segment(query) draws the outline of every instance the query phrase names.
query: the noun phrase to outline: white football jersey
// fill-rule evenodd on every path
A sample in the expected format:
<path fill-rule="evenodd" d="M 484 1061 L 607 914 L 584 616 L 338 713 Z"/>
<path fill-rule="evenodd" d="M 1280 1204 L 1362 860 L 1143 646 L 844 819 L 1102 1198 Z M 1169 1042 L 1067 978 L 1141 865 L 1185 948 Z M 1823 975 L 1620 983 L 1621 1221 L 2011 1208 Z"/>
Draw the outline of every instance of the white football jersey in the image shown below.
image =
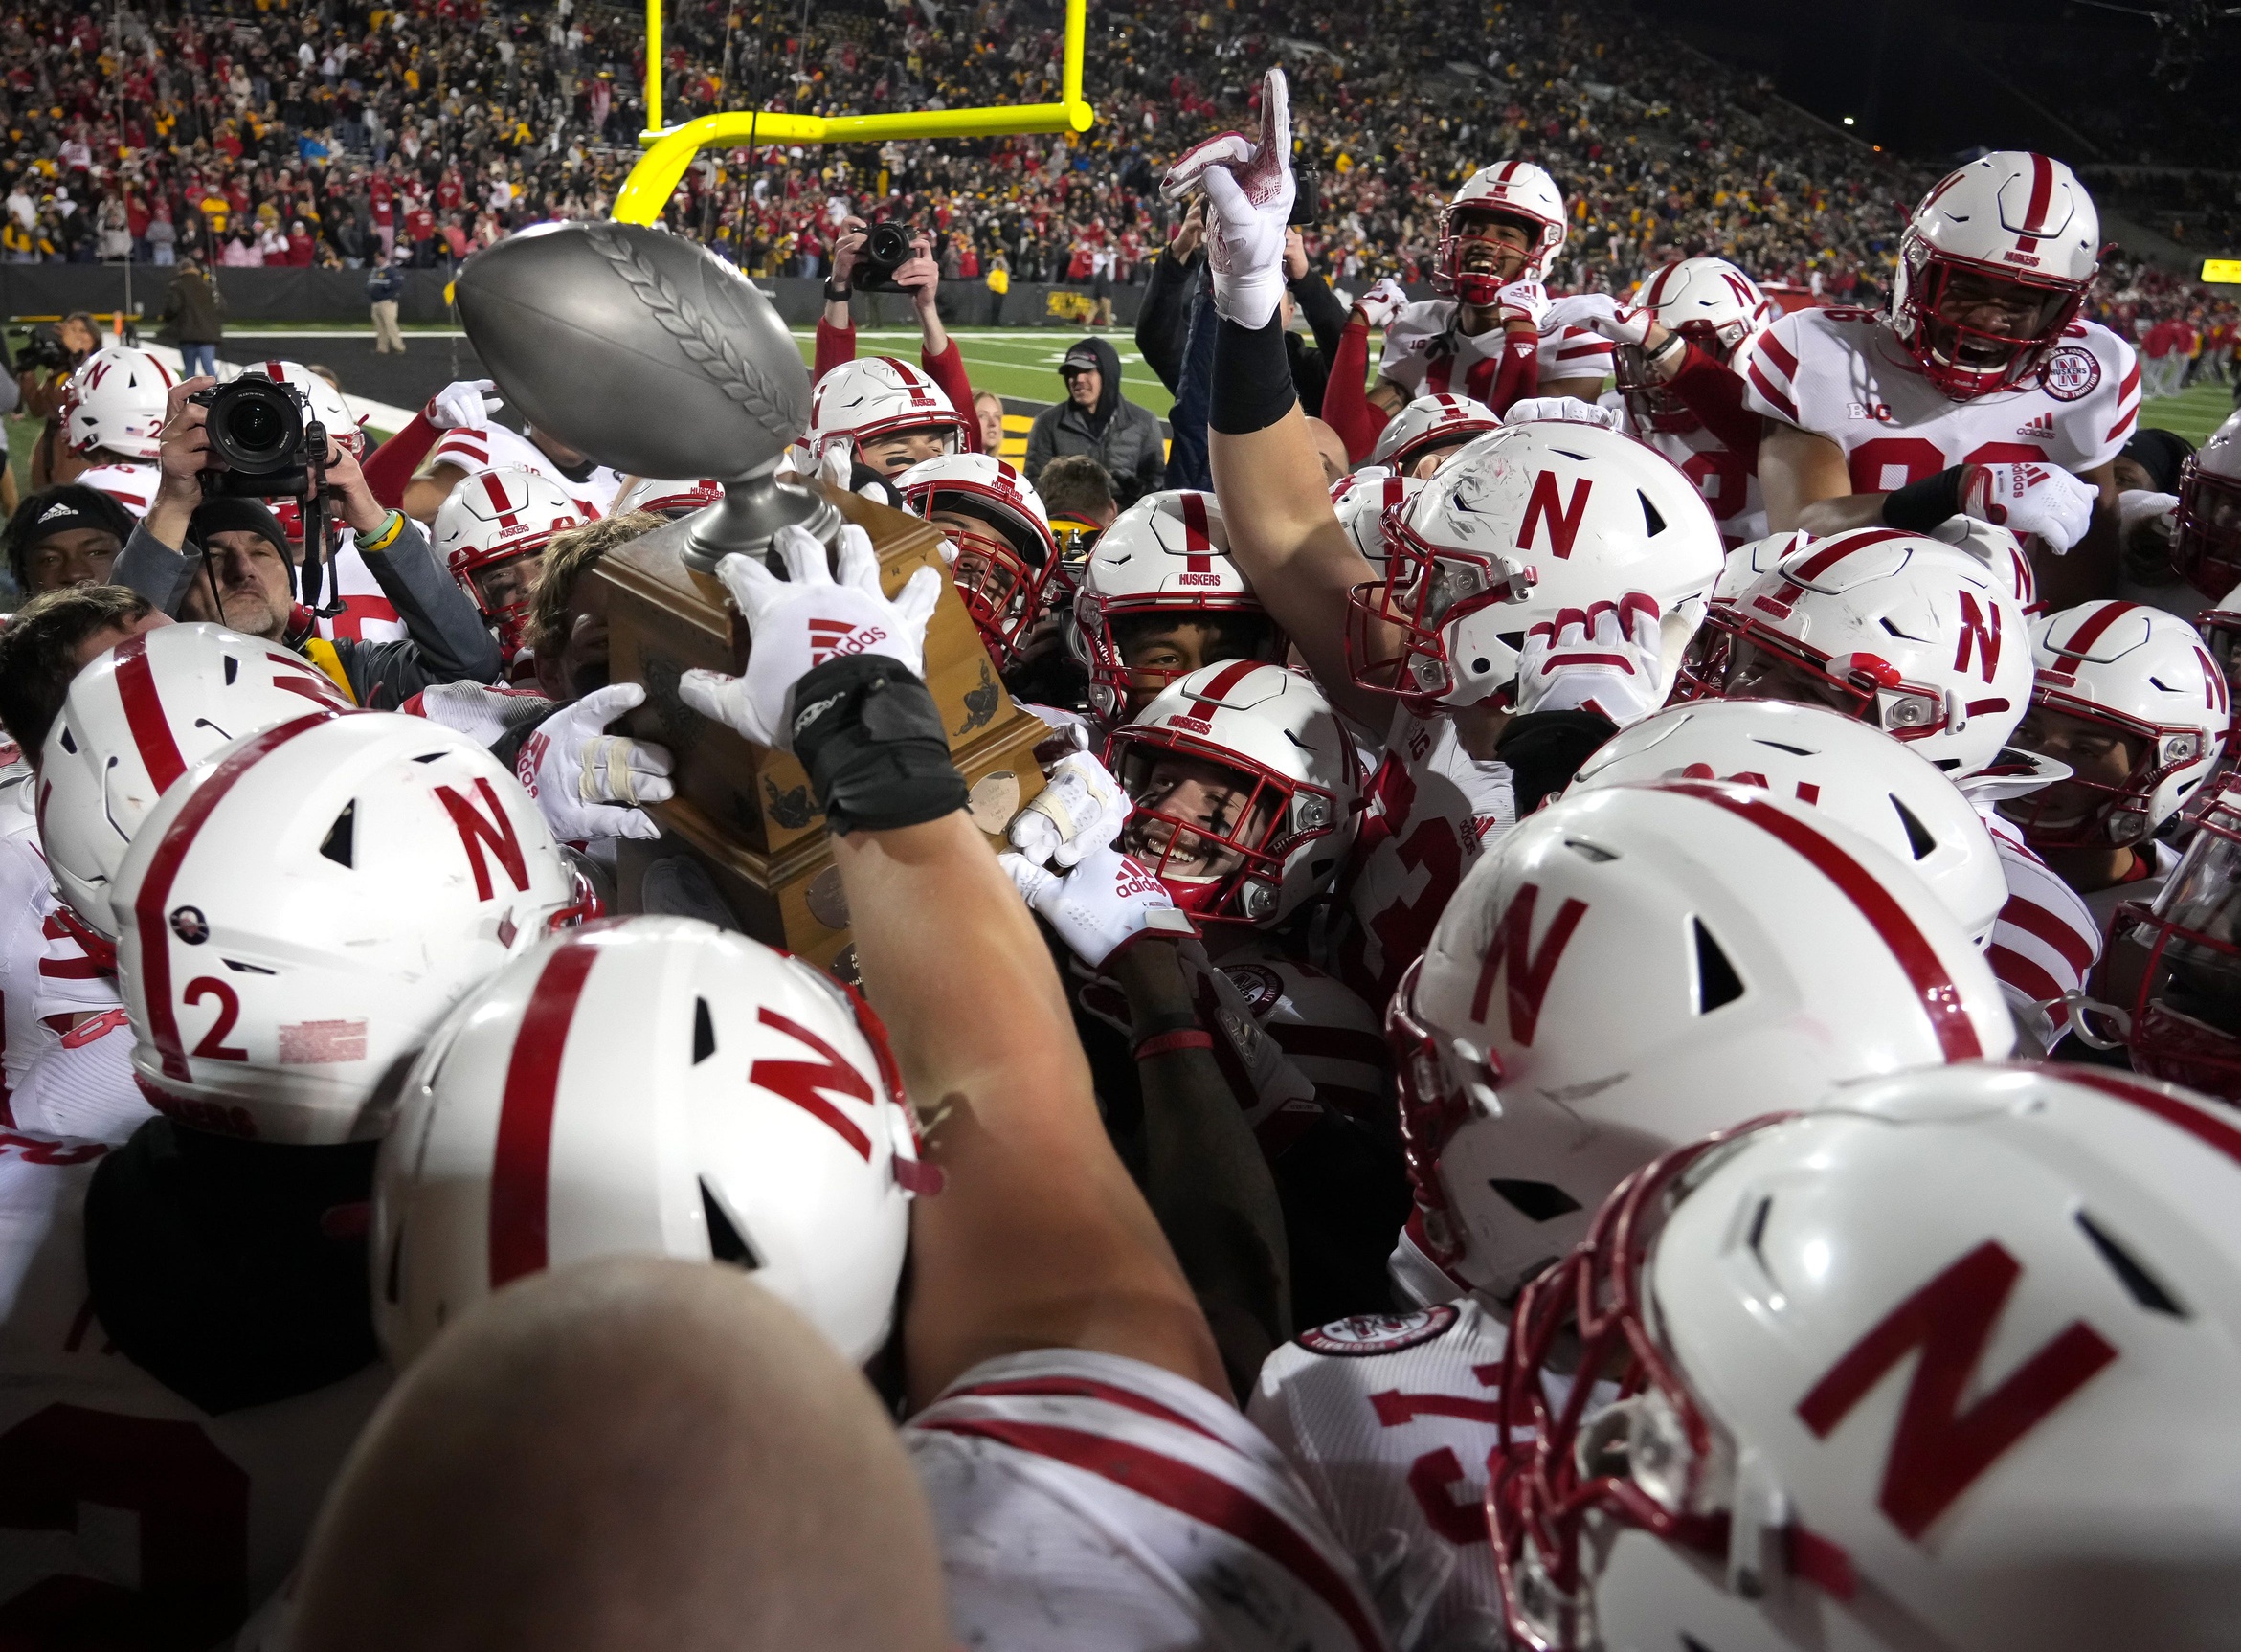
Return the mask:
<path fill-rule="evenodd" d="M 2104 925 L 2073 889 L 2024 843 L 2017 829 L 1986 804 L 1978 810 L 1992 835 L 2008 889 L 1985 958 L 2002 986 L 2036 1003 L 2048 1004 L 2069 993 L 2082 991 L 2101 952 Z M 2069 1007 L 2056 1003 L 2047 1012 L 2057 1035 L 2069 1027 Z"/>
<path fill-rule="evenodd" d="M 1365 818 L 1347 871 L 1344 894 L 1349 916 L 1337 953 L 1338 972 L 1347 985 L 1375 1006 L 1387 1003 L 1406 966 L 1421 954 L 1446 902 L 1489 840 L 1499 837 L 1516 824 L 1516 802 L 1509 765 L 1473 759 L 1462 747 L 1452 719 L 1444 714 L 1423 718 L 1402 708 L 1397 715 L 1381 769 L 1372 789 L 1373 812 Z"/>
<path fill-rule="evenodd" d="M 1707 502 L 1728 549 L 1764 538 L 1769 534 L 1763 498 L 1756 467 L 1756 454 L 1740 457 L 1702 427 L 1686 433 L 1637 430 L 1620 395 L 1615 391 L 1600 398 L 1600 405 L 1619 412 L 1622 429 L 1667 458 L 1685 474 Z"/>
<path fill-rule="evenodd" d="M 93 1310 L 83 1258 L 82 1201 L 104 1147 L 0 1130 L 0 1619 L 26 1626 L 27 1644 L 221 1644 L 248 1613 L 277 1590 L 295 1563 L 326 1487 L 390 1379 L 381 1363 L 312 1394 L 212 1418 L 159 1383 L 110 1346 Z"/>
<path fill-rule="evenodd" d="M 470 476 L 495 468 L 514 466 L 529 469 L 547 478 L 583 507 L 587 518 L 607 515 L 622 484 L 624 477 L 608 466 L 595 466 L 581 483 L 569 478 L 528 438 L 503 426 L 460 427 L 444 433 L 427 457 L 427 469 L 450 464 L 465 470 Z"/>
<path fill-rule="evenodd" d="M 39 1056 L 56 1041 L 56 1034 L 39 1020 L 36 1011 L 40 962 L 47 949 L 43 926 L 52 902 L 49 872 L 39 849 L 35 819 L 26 804 L 28 783 L 0 788 L 0 1125 L 12 1122 L 6 1109 L 7 1098 Z"/>
<path fill-rule="evenodd" d="M 1322 1104 L 1366 1121 L 1389 1115 L 1388 1052 L 1379 1015 L 1357 993 L 1330 974 L 1290 957 L 1265 936 L 1258 936 L 1216 959 L 1216 968 L 1236 987 L 1261 1027 L 1311 1085 Z"/>
<path fill-rule="evenodd" d="M 338 547 L 332 569 L 334 581 L 347 612 L 339 616 L 317 619 L 317 634 L 327 638 L 344 637 L 374 643 L 405 639 L 409 633 L 356 546 L 353 531 L 345 526 L 338 530 Z"/>
<path fill-rule="evenodd" d="M 1351 1318 L 1303 1333 L 1271 1353 L 1263 1368 L 1246 1414 L 1289 1459 L 1373 1592 L 1388 1636 L 1399 1652 L 1505 1645 L 1484 1500 L 1496 1423 L 1507 1328 L 1471 1296 L 1409 1312 Z M 1553 1377 L 1546 1389 L 1553 1406 L 1564 1397 Z"/>
<path fill-rule="evenodd" d="M 1124 1356 L 1085 1351 L 1044 1350 L 987 1361 L 970 1371 L 901 1431 L 934 1515 L 955 1639 L 982 1652 L 1029 1652 L 1063 1644 L 1112 1652 L 1218 1646 L 1228 1652 L 1362 1652 L 1387 1644 L 1355 1566 L 1282 1454 L 1227 1402 L 1182 1377 Z"/>
<path fill-rule="evenodd" d="M 1427 394 L 1453 393 L 1490 403 L 1506 339 L 1505 330 L 1497 324 L 1477 335 L 1448 334 L 1459 305 L 1455 300 L 1429 300 L 1404 305 L 1387 323 L 1378 374 L 1401 384 L 1411 399 Z M 1552 383 L 1581 378 L 1601 379 L 1612 370 L 1613 344 L 1593 331 L 1552 319 L 1544 322 L 1538 342 L 1537 375 L 1543 395 Z"/>
<path fill-rule="evenodd" d="M 144 518 L 152 505 L 161 479 L 160 467 L 151 463 L 117 463 L 91 467 L 72 479 L 75 483 L 92 488 L 108 496 L 123 505 L 136 519 Z"/>
<path fill-rule="evenodd" d="M 1924 377 L 1879 313 L 1849 307 L 1792 311 L 1758 335 L 1745 374 L 1746 404 L 1762 414 L 1825 436 L 1844 450 L 1855 493 L 1889 493 L 1958 464 L 2038 461 L 2074 472 L 2089 471 L 2113 459 L 2134 429 L 2140 406 L 2140 369 L 2132 347 L 2097 323 L 2074 324 L 2033 385 L 1953 402 Z"/>

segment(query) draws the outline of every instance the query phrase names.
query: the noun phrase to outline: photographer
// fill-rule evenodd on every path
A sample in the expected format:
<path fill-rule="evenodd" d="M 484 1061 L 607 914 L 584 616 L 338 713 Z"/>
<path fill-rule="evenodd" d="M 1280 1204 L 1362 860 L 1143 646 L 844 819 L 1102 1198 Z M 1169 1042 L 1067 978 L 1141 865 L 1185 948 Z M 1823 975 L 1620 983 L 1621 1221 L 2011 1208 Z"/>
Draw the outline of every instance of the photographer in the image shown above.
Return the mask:
<path fill-rule="evenodd" d="M 164 342 L 176 344 L 183 353 L 183 376 L 216 373 L 216 347 L 223 338 L 223 299 L 214 279 L 191 253 L 183 258 L 168 284 L 160 315 Z"/>
<path fill-rule="evenodd" d="M 960 354 L 946 332 L 937 311 L 939 268 L 932 255 L 932 239 L 923 233 L 908 233 L 909 256 L 894 266 L 890 281 L 910 294 L 922 332 L 922 367 L 958 410 L 973 407 L 975 395 Z M 901 249 L 873 247 L 874 238 L 885 241 L 903 230 L 892 223 L 870 227 L 861 218 L 849 216 L 834 245 L 831 271 L 825 289 L 826 301 L 816 330 L 815 380 L 856 357 L 856 336 L 850 305 L 854 277 L 867 265 L 866 253 Z M 971 429 L 968 435 L 979 452 L 980 433 Z"/>
<path fill-rule="evenodd" d="M 68 381 L 77 368 L 100 347 L 100 335 L 90 314 L 78 311 L 59 322 L 34 327 L 17 362 L 15 376 L 22 411 L 45 422 L 31 458 L 31 486 L 34 491 L 72 479 L 83 466 L 69 453 L 63 428 Z"/>
<path fill-rule="evenodd" d="M 493 681 L 504 667 L 496 643 L 473 603 L 437 561 L 417 524 L 377 502 L 355 459 L 330 437 L 325 474 L 334 512 L 355 533 L 357 548 L 408 631 L 406 640 L 379 643 L 317 636 L 311 614 L 297 604 L 289 542 L 272 513 L 257 499 L 204 495 L 202 475 L 227 466 L 213 458 L 208 425 L 211 408 L 190 398 L 213 383 L 197 377 L 171 390 L 159 459 L 162 479 L 154 505 L 125 546 L 112 575 L 180 619 L 214 621 L 296 650 L 318 666 L 362 706 L 392 709 L 432 684 L 462 680 Z"/>

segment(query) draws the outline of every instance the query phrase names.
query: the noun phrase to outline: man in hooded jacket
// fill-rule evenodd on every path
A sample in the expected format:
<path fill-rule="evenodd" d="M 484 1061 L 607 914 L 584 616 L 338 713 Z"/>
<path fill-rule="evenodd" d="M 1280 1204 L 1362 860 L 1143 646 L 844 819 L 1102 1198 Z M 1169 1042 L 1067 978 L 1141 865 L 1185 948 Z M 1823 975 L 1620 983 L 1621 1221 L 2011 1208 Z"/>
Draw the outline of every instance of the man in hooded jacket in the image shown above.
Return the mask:
<path fill-rule="evenodd" d="M 1053 458 L 1082 454 L 1096 459 L 1111 476 L 1116 499 L 1124 508 L 1145 494 L 1161 490 L 1165 477 L 1165 449 L 1158 421 L 1148 409 L 1124 400 L 1120 391 L 1121 369 L 1117 353 L 1108 340 L 1092 337 L 1072 345 L 1058 369 L 1067 386 L 1067 398 L 1041 412 L 1028 435 L 1025 473 L 1031 483 Z"/>

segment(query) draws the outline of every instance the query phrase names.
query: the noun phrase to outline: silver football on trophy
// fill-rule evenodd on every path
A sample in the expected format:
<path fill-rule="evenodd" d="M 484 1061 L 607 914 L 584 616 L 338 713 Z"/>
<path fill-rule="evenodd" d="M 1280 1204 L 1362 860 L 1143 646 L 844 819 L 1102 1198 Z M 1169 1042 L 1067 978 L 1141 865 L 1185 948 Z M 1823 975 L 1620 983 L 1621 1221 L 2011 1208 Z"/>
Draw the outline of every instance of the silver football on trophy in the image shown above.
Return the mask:
<path fill-rule="evenodd" d="M 827 537 L 838 526 L 838 514 L 818 493 L 773 480 L 782 457 L 808 426 L 811 382 L 791 335 L 769 299 L 737 270 L 688 239 L 639 226 L 606 222 L 543 225 L 512 236 L 470 258 L 456 281 L 456 297 L 467 336 L 502 393 L 524 419 L 617 471 L 642 476 L 706 476 L 727 482 L 727 501 L 695 518 L 686 561 L 707 568 L 726 551 L 760 552 L 779 526 L 797 522 Z"/>

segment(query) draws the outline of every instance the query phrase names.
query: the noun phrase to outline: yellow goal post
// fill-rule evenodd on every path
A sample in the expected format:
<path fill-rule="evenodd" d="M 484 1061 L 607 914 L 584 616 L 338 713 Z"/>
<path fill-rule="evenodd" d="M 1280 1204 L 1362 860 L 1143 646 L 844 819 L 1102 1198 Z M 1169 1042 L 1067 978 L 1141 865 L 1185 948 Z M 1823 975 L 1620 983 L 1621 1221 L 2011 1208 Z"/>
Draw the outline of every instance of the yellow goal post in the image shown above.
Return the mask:
<path fill-rule="evenodd" d="M 650 225 L 660 215 L 699 149 L 709 145 L 872 143 L 893 140 L 984 137 L 1089 130 L 1096 116 L 1082 95 L 1087 0 L 1066 0 L 1060 102 L 858 116 L 819 117 L 772 111 L 731 111 L 705 116 L 666 129 L 659 129 L 661 85 L 661 0 L 647 0 L 646 100 L 650 127 L 639 140 L 647 148 L 617 193 L 611 215 L 617 221 Z"/>

